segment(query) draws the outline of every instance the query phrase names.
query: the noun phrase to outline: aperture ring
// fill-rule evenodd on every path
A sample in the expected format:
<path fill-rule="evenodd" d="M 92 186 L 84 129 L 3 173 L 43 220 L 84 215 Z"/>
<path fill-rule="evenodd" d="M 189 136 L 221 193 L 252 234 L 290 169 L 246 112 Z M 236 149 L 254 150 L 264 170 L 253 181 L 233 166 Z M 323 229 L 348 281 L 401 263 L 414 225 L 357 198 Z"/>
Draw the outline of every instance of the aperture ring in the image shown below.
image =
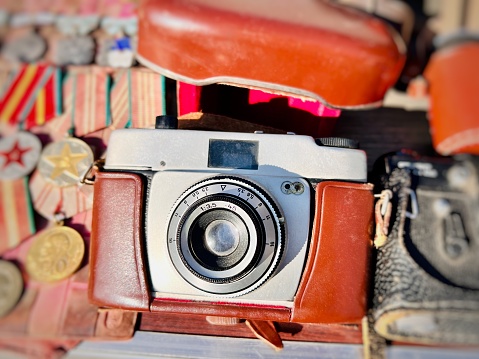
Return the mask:
<path fill-rule="evenodd" d="M 258 186 L 242 179 L 230 178 L 214 178 L 200 183 L 193 186 L 180 197 L 171 213 L 168 225 L 168 250 L 173 264 L 182 277 L 192 285 L 205 292 L 217 295 L 235 296 L 244 294 L 258 287 L 272 274 L 278 263 L 281 255 L 283 244 L 281 221 L 279 220 L 278 211 L 269 196 Z M 195 221 L 205 213 L 218 210 L 230 211 L 232 215 L 240 217 L 248 230 L 249 239 L 248 248 L 241 260 L 232 266 L 228 267 L 213 269 L 206 265 L 202 265 L 203 255 L 194 252 L 189 242 L 190 228 L 196 225 Z"/>

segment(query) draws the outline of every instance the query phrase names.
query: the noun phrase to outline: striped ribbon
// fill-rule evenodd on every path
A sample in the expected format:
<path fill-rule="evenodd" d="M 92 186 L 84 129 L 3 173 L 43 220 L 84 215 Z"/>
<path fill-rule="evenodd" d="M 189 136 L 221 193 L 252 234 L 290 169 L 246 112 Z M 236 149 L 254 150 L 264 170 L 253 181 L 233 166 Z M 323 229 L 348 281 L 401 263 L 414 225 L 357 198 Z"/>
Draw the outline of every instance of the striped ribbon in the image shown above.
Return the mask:
<path fill-rule="evenodd" d="M 91 209 L 93 205 L 93 192 L 87 190 L 81 191 L 77 186 L 65 187 L 58 187 L 45 181 L 42 175 L 36 170 L 30 179 L 30 189 L 33 205 L 36 211 L 45 218 L 54 219 L 55 214 L 60 213 L 66 218 L 70 218 L 77 214 Z"/>
<path fill-rule="evenodd" d="M 32 208 L 29 195 L 27 178 L 23 178 L 18 180 L 6 181 L 0 181 L 0 254 L 2 254 L 7 250 L 16 247 L 19 243 L 35 233 L 35 226 Z"/>
<path fill-rule="evenodd" d="M 110 125 L 110 105 L 109 101 L 110 89 L 110 77 L 106 70 L 96 66 L 89 66 L 87 67 L 71 67 L 63 87 L 64 109 L 64 113 L 49 123 L 49 128 L 53 132 L 63 136 L 67 133 L 71 133 L 76 136 L 80 137 L 99 130 Z"/>
<path fill-rule="evenodd" d="M 9 88 L 16 76 L 18 71 L 17 71 L 13 69 L 0 69 L 0 103 L 2 102 L 5 94 Z"/>
<path fill-rule="evenodd" d="M 111 119 L 113 128 L 146 128 L 154 126 L 156 116 L 161 115 L 166 113 L 165 106 L 165 81 L 164 77 L 150 70 L 143 68 L 131 68 L 116 72 L 114 79 L 114 85 L 111 92 Z"/>
<path fill-rule="evenodd" d="M 61 74 L 60 69 L 50 66 L 31 64 L 22 66 L 5 91 L 4 95 L 0 102 L 0 123 L 8 123 L 14 125 L 18 125 L 23 129 L 29 129 L 35 126 L 42 125 L 60 114 L 61 102 Z"/>

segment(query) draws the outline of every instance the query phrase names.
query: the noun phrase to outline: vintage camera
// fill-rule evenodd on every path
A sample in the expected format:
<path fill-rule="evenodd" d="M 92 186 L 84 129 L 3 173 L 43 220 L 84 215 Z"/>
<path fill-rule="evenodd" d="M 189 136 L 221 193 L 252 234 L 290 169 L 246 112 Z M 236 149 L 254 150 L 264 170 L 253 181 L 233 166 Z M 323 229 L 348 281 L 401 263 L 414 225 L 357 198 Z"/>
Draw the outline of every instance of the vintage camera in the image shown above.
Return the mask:
<path fill-rule="evenodd" d="M 89 292 L 91 301 L 102 306 L 144 311 L 163 311 L 237 317 L 251 319 L 306 322 L 357 322 L 365 315 L 373 199 L 371 185 L 366 184 L 366 158 L 363 151 L 344 147 L 351 144 L 339 139 L 315 140 L 309 137 L 291 134 L 237 133 L 198 131 L 159 128 L 153 129 L 129 129 L 113 131 L 103 171 L 96 176 L 95 185 Z"/>
<path fill-rule="evenodd" d="M 479 340 L 479 269 L 477 263 L 479 253 L 479 158 L 472 156 L 442 157 L 423 157 L 408 150 L 386 155 L 376 163 L 377 191 L 383 190 L 381 197 L 388 199 L 381 207 L 386 208 L 388 201 L 391 207 L 389 229 L 388 239 L 378 248 L 373 301 L 373 314 L 376 332 L 389 339 L 434 344 L 477 344 Z"/>

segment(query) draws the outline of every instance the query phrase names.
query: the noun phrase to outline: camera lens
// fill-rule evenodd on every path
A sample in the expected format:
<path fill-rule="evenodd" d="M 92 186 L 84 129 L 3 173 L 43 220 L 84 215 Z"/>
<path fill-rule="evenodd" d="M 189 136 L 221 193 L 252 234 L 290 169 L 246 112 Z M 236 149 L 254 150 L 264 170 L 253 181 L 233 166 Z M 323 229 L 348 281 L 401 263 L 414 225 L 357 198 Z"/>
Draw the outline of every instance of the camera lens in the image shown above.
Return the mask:
<path fill-rule="evenodd" d="M 226 256 L 232 253 L 237 248 L 239 241 L 239 233 L 237 229 L 231 222 L 223 220 L 217 220 L 210 223 L 207 227 L 205 233 L 205 238 L 204 238 L 206 247 L 209 251 L 218 256 Z"/>
<path fill-rule="evenodd" d="M 180 249 L 182 253 L 182 257 L 186 263 L 200 275 L 204 276 L 210 280 L 220 281 L 221 280 L 227 281 L 231 279 L 226 273 L 214 275 L 214 279 L 208 271 L 223 271 L 232 268 L 242 260 L 248 251 L 248 249 L 252 250 L 255 248 L 249 248 L 250 240 L 250 231 L 253 242 L 258 236 L 254 228 L 257 223 L 243 220 L 238 214 L 231 211 L 218 208 L 201 213 L 193 209 L 199 208 L 193 205 L 191 213 L 187 213 L 184 217 L 185 220 L 181 227 L 180 238 Z M 212 206 L 221 204 L 224 198 L 217 197 L 212 201 L 206 202 Z M 199 207 L 204 206 L 203 201 L 199 201 Z M 237 275 L 237 273 L 232 273 L 232 276 Z M 262 249 L 258 246 L 258 250 Z"/>
<path fill-rule="evenodd" d="M 283 231 L 278 209 L 271 198 L 261 187 L 241 178 L 217 177 L 199 183 L 193 186 L 178 199 L 171 213 L 168 228 L 168 249 L 172 263 L 181 276 L 192 285 L 205 292 L 217 295 L 240 295 L 259 287 L 274 271 L 281 256 L 283 245 Z"/>

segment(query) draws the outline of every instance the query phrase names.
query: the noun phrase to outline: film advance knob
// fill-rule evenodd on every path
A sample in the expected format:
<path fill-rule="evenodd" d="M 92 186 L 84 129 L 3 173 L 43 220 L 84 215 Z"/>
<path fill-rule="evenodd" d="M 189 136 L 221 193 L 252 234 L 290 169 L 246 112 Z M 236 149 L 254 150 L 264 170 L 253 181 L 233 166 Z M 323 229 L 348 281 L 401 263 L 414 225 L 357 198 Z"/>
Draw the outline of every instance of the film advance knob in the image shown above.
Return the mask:
<path fill-rule="evenodd" d="M 155 129 L 177 129 L 178 127 L 178 119 L 176 116 L 166 115 L 159 115 L 161 116 L 156 116 L 155 127 Z"/>
<path fill-rule="evenodd" d="M 326 137 L 322 138 L 316 138 L 315 141 L 318 146 L 333 147 L 341 148 L 354 149 L 359 149 L 359 145 L 358 141 L 352 139 L 337 137 Z"/>

